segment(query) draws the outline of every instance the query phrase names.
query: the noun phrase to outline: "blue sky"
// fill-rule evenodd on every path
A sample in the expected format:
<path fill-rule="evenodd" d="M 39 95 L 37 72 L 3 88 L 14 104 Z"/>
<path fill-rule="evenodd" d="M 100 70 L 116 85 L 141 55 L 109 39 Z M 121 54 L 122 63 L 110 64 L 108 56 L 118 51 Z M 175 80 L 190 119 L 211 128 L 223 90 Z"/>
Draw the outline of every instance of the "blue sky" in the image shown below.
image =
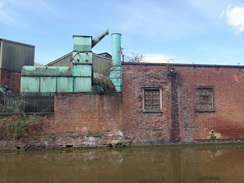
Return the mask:
<path fill-rule="evenodd" d="M 118 32 L 122 34 L 122 45 L 126 54 L 137 53 L 144 55 L 145 60 L 153 62 L 163 62 L 205 64 L 213 64 L 244 65 L 244 0 L 126 0 L 0 0 L 0 38 L 26 43 L 35 46 L 35 61 L 44 64 L 48 63 L 64 55 L 73 50 L 73 35 L 84 35 L 96 37 L 103 30 L 108 28 L 111 33 Z M 111 53 L 111 36 L 108 35 L 92 49 L 95 53 L 106 52 Z"/>

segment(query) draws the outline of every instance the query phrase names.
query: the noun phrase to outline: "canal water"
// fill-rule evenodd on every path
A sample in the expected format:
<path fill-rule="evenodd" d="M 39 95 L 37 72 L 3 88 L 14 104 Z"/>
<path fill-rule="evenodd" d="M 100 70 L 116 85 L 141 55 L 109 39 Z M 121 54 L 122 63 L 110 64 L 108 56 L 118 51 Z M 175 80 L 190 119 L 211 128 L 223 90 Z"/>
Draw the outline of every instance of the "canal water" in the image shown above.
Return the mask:
<path fill-rule="evenodd" d="M 0 152 L 0 183 L 193 183 L 197 182 L 202 183 L 244 183 L 244 146 L 237 145 L 231 146 L 184 146 L 165 147 L 167 146 L 128 147 L 124 149 L 78 149 L 72 150 L 68 149 L 49 151 L 25 151 L 11 152 Z"/>

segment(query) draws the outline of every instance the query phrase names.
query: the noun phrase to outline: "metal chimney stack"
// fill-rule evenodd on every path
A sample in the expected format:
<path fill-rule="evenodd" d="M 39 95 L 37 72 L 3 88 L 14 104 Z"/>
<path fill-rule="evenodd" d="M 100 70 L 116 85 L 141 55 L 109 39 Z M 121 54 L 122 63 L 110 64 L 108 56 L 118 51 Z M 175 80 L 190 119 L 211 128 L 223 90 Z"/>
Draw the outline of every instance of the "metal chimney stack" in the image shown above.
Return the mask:
<path fill-rule="evenodd" d="M 122 75 L 121 58 L 121 34 L 119 33 L 113 33 L 112 36 L 112 55 L 113 67 L 111 68 L 110 77 L 111 80 L 115 86 L 115 88 L 117 92 L 121 92 L 122 90 Z"/>

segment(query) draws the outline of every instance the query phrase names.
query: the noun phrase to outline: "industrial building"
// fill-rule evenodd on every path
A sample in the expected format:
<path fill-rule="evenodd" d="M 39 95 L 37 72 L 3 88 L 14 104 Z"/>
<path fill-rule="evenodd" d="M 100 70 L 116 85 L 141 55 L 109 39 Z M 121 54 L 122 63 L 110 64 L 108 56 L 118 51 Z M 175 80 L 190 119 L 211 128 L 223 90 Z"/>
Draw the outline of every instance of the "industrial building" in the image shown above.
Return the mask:
<path fill-rule="evenodd" d="M 23 66 L 33 66 L 34 64 L 34 57 L 35 47 L 32 45 L 25 44 L 17 42 L 4 39 L 0 39 L 0 86 L 4 86 L 6 85 L 11 88 L 12 91 L 20 91 L 20 74 Z"/>
<path fill-rule="evenodd" d="M 232 141 L 237 142 L 244 141 L 244 66 L 218 65 L 174 64 L 168 64 L 121 62 L 121 34 L 112 34 L 112 62 L 107 53 L 105 56 L 94 54 L 91 49 L 109 32 L 105 30 L 94 39 L 90 36 L 74 36 L 74 51 L 65 55 L 46 66 L 36 67 L 24 66 L 21 75 L 21 92 L 54 92 L 54 112 L 46 115 L 39 120 L 39 128 L 28 132 L 27 136 L 38 135 L 70 134 L 60 142 L 52 141 L 44 142 L 50 146 L 61 145 L 70 145 L 74 146 L 85 145 L 99 145 L 108 144 L 115 140 L 128 140 L 135 144 L 191 143 L 196 142 L 219 142 Z M 90 138 L 77 135 L 91 133 L 100 133 L 100 137 Z M 96 80 L 97 75 L 103 77 L 98 77 L 101 81 Z M 108 89 L 105 85 L 111 85 Z"/>

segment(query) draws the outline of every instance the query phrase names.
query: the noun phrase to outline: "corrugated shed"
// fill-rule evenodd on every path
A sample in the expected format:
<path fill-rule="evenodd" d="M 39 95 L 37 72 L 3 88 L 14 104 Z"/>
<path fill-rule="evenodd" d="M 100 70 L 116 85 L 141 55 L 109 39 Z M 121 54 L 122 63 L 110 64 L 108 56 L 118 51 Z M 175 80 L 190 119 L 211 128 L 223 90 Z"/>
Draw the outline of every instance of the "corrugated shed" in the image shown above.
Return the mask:
<path fill-rule="evenodd" d="M 72 52 L 69 52 L 69 53 L 53 61 L 46 65 L 47 66 L 63 66 L 72 67 L 73 65 L 71 61 L 70 61 L 72 58 Z"/>
<path fill-rule="evenodd" d="M 34 57 L 35 47 L 31 45 L 21 43 L 3 39 L 0 39 L 0 68 L 15 72 L 19 72 L 20 73 L 23 66 L 33 66 L 34 64 Z"/>
<path fill-rule="evenodd" d="M 94 73 L 98 73 L 102 74 L 109 77 L 110 69 L 112 66 L 112 62 L 111 55 L 107 53 L 97 54 L 93 53 L 93 71 Z M 47 66 L 64 66 L 73 67 L 73 65 L 71 61 L 70 61 L 72 58 L 72 52 L 69 53 L 61 57 L 46 65 Z"/>

